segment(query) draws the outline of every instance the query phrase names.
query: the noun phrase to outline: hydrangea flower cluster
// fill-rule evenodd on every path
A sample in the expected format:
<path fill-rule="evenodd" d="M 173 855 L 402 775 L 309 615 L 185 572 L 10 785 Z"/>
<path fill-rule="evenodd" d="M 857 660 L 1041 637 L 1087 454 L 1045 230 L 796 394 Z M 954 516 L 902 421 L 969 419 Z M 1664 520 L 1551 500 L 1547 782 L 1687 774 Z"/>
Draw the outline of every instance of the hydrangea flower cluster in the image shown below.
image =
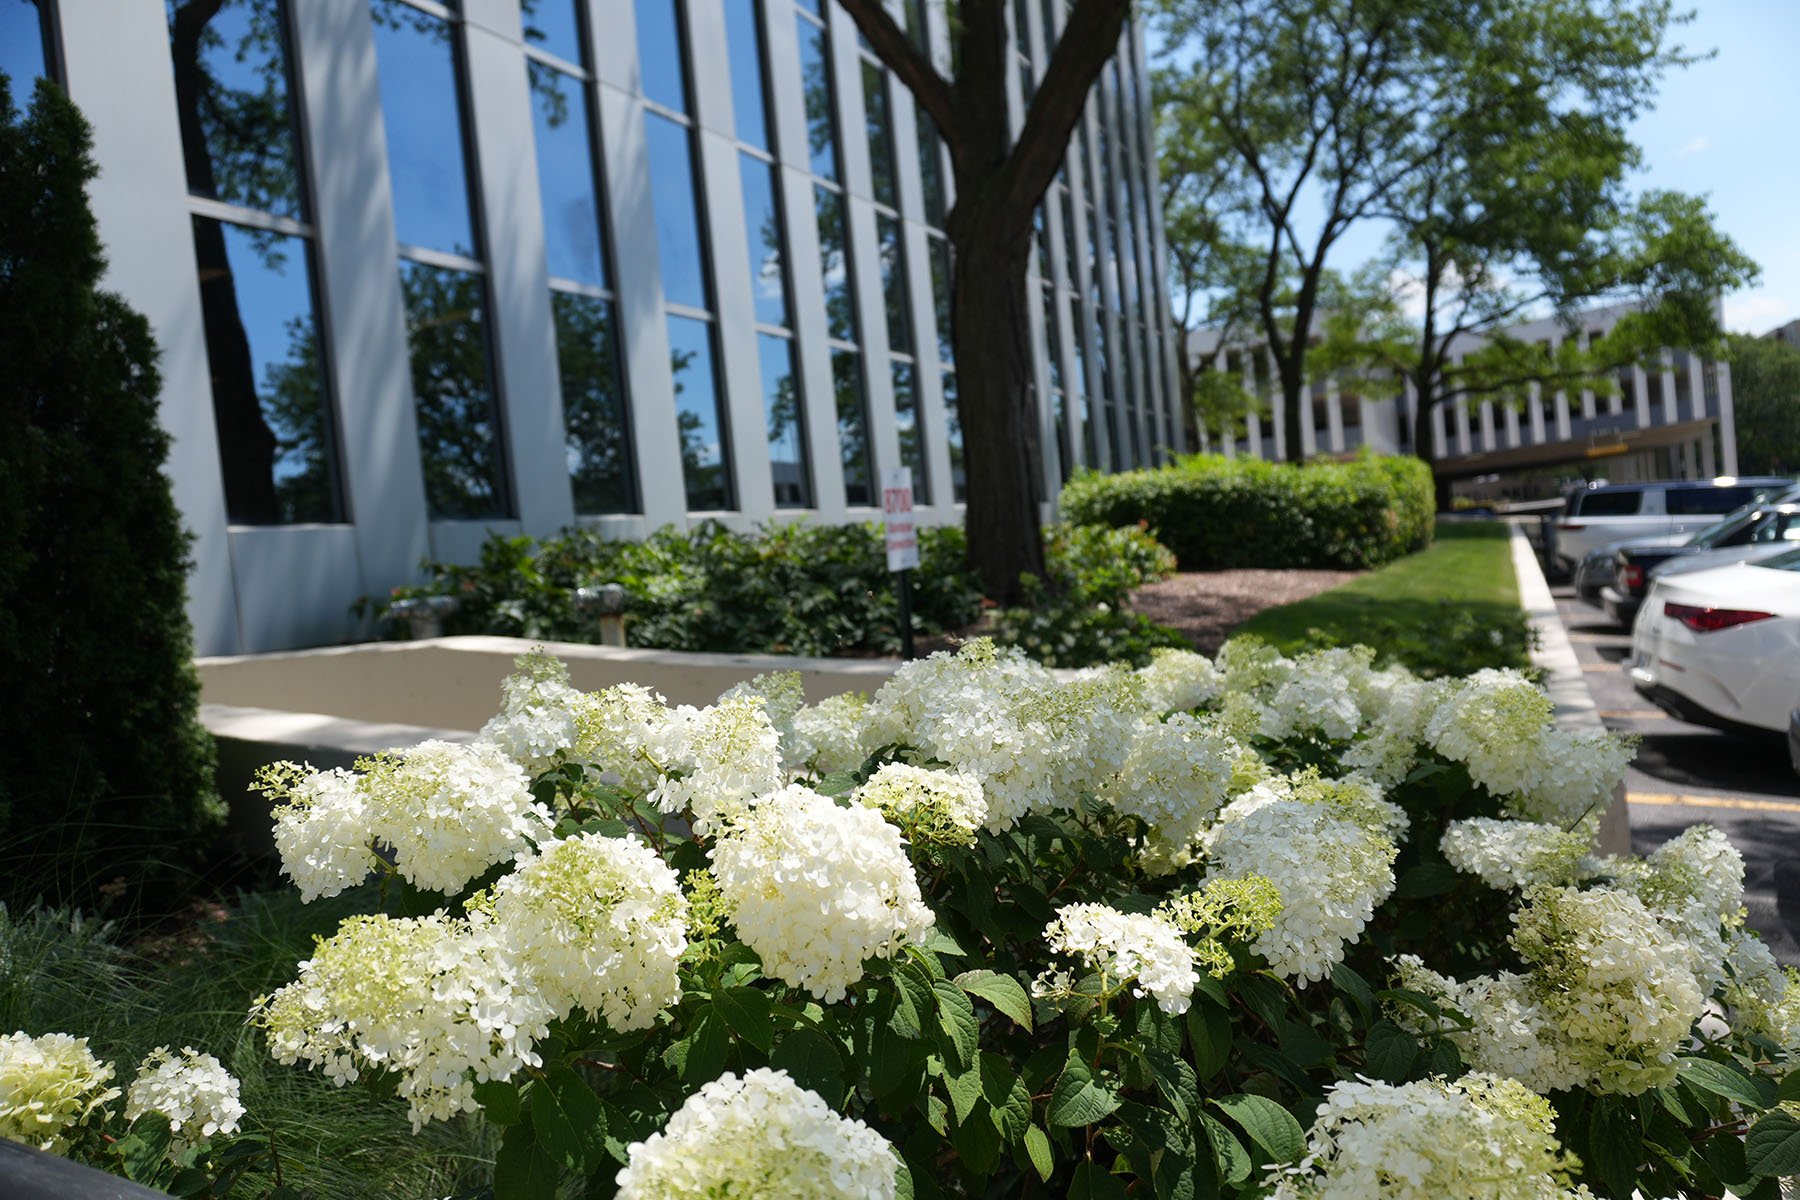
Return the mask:
<path fill-rule="evenodd" d="M 256 788 L 277 804 L 272 812 L 274 841 L 284 871 L 299 889 L 303 902 L 333 896 L 364 881 L 375 867 L 374 836 L 367 795 L 359 775 L 341 769 L 313 772 L 295 763 L 277 763 L 264 768 L 257 777 Z"/>
<path fill-rule="evenodd" d="M 1769 948 L 1756 936 L 1744 932 L 1733 942 L 1728 959 L 1728 977 L 1724 991 L 1725 1001 L 1734 1008 L 1737 1019 L 1733 1026 L 1763 1038 L 1793 1055 L 1800 1054 L 1800 970 L 1780 967 Z"/>
<path fill-rule="evenodd" d="M 1194 652 L 1170 648 L 1153 649 L 1150 664 L 1138 670 L 1137 674 L 1145 704 L 1152 713 L 1159 715 L 1175 712 L 1187 712 L 1211 701 L 1218 695 L 1221 683 L 1213 662 L 1205 656 Z"/>
<path fill-rule="evenodd" d="M 236 1133 L 245 1110 L 240 1100 L 239 1081 L 227 1071 L 216 1057 L 184 1046 L 178 1056 L 165 1046 L 154 1049 L 143 1061 L 127 1093 L 125 1115 L 130 1122 L 152 1111 L 167 1117 L 176 1146 L 204 1145 L 215 1135 L 229 1136 Z"/>
<path fill-rule="evenodd" d="M 862 974 L 865 959 L 890 956 L 903 942 L 920 940 L 936 921 L 924 903 L 899 830 L 874 809 L 855 805 L 846 808 L 802 785 L 790 785 L 757 799 L 716 841 L 709 852 L 719 888 L 730 908 L 738 936 L 760 956 L 766 974 L 807 990 L 822 1001 L 835 1003 Z"/>
<path fill-rule="evenodd" d="M 1088 968 L 1099 972 L 1109 984 L 1133 983 L 1133 995 L 1153 997 L 1164 1013 L 1179 1014 L 1187 1012 L 1198 978 L 1195 953 L 1186 943 L 1179 928 L 1161 915 L 1128 914 L 1102 904 L 1080 903 L 1062 906 L 1043 934 L 1053 952 L 1076 957 Z M 1039 995 L 1051 995 L 1059 989 L 1055 973 L 1033 985 Z"/>
<path fill-rule="evenodd" d="M 886 763 L 852 794 L 859 803 L 878 810 L 900 827 L 913 844 L 949 846 L 973 844 L 987 817 L 987 805 L 979 781 L 967 774 L 920 767 L 902 763 Z"/>
<path fill-rule="evenodd" d="M 1584 876 L 1583 864 L 1591 852 L 1591 830 L 1585 822 L 1572 831 L 1541 823 L 1490 818 L 1475 818 L 1449 823 L 1439 847 L 1446 860 L 1460 870 L 1477 876 L 1490 887 L 1501 890 L 1573 883 Z"/>
<path fill-rule="evenodd" d="M 631 792 L 648 793 L 663 777 L 662 764 L 649 753 L 652 739 L 670 719 L 662 696 L 638 684 L 621 684 L 588 694 L 577 711 L 577 738 L 572 757 L 592 766 Z"/>
<path fill-rule="evenodd" d="M 534 777 L 558 765 L 574 750 L 580 735 L 579 714 L 587 702 L 587 695 L 570 685 L 567 667 L 561 661 L 538 649 L 515 659 L 516 672 L 502 682 L 502 709 L 481 728 L 477 740 L 498 747 Z"/>
<path fill-rule="evenodd" d="M 783 757 L 785 765 L 793 769 L 807 768 L 822 774 L 855 769 L 863 764 L 869 752 L 863 738 L 863 723 L 869 704 L 868 696 L 859 692 L 847 692 L 828 697 L 817 704 L 804 707 L 794 715 L 790 732 L 783 736 Z"/>
<path fill-rule="evenodd" d="M 1274 1173 L 1272 1200 L 1444 1200 L 1447 1196 L 1480 1200 L 1553 1200 L 1590 1196 L 1585 1186 L 1568 1187 L 1569 1167 L 1554 1134 L 1554 1114 L 1548 1102 L 1513 1081 L 1484 1074 L 1472 1074 L 1451 1082 L 1438 1077 L 1400 1085 L 1366 1081 L 1341 1081 L 1329 1090 L 1308 1133 L 1308 1154 L 1299 1164 Z"/>
<path fill-rule="evenodd" d="M 494 886 L 490 909 L 501 943 L 508 947 L 559 1019 L 578 1007 L 619 1030 L 647 1028 L 662 1009 L 680 1001 L 681 988 L 676 969 L 687 944 L 684 901 L 676 873 L 636 836 L 617 838 L 584 834 L 545 843 Z"/>
<path fill-rule="evenodd" d="M 49 1033 L 33 1038 L 22 1031 L 0 1037 L 0 1137 L 52 1152 L 62 1151 L 79 1129 L 98 1116 L 103 1119 L 105 1106 L 120 1095 L 119 1089 L 107 1086 L 115 1074 L 113 1065 L 101 1061 L 88 1049 L 88 1040 L 63 1033 Z"/>
<path fill-rule="evenodd" d="M 617 1176 L 619 1200 L 706 1200 L 729 1196 L 893 1200 L 897 1193 L 898 1158 L 886 1140 L 862 1123 L 836 1114 L 819 1095 L 799 1086 L 783 1071 L 759 1068 L 739 1076 L 729 1073 L 701 1087 L 672 1115 L 663 1130 L 629 1146 L 627 1163 Z"/>
<path fill-rule="evenodd" d="M 779 736 L 759 695 L 732 698 L 702 709 L 681 705 L 648 737 L 647 753 L 661 765 L 663 773 L 647 794 L 647 799 L 665 813 L 688 812 L 696 832 L 706 834 L 732 820 L 752 798 L 776 790 L 782 782 Z"/>
<path fill-rule="evenodd" d="M 1127 754 L 1117 774 L 1103 783 L 1099 794 L 1118 810 L 1143 820 L 1164 843 L 1182 847 L 1195 840 L 1227 799 L 1235 764 L 1244 750 L 1216 721 L 1178 712 L 1163 721 L 1143 720 L 1134 726 Z"/>

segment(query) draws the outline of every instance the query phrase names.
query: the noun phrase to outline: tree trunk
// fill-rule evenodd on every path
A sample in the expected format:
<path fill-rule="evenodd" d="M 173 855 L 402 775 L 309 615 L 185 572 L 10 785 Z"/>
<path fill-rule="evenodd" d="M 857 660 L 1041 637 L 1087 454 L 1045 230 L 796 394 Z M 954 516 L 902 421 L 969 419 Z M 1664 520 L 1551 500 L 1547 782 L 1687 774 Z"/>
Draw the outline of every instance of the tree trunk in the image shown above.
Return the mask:
<path fill-rule="evenodd" d="M 1303 370 L 1303 357 L 1295 362 L 1277 357 L 1278 383 L 1283 403 L 1282 424 L 1285 447 L 1285 460 L 1292 463 L 1302 463 L 1305 457 L 1302 433 L 1302 419 L 1310 420 L 1310 396 L 1306 387 Z"/>

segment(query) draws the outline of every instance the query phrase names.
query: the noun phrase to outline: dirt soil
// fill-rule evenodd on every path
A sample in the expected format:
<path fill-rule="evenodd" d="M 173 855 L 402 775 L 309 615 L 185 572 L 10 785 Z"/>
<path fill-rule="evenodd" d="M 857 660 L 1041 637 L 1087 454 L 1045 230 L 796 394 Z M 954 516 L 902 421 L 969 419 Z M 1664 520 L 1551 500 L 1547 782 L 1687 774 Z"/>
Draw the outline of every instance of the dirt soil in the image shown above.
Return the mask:
<path fill-rule="evenodd" d="M 1203 572 L 1185 572 L 1138 590 L 1131 599 L 1131 608 L 1185 634 L 1203 654 L 1214 654 L 1233 629 L 1265 609 L 1298 601 L 1356 578 L 1362 572 L 1338 570 L 1311 570 L 1239 569 Z"/>

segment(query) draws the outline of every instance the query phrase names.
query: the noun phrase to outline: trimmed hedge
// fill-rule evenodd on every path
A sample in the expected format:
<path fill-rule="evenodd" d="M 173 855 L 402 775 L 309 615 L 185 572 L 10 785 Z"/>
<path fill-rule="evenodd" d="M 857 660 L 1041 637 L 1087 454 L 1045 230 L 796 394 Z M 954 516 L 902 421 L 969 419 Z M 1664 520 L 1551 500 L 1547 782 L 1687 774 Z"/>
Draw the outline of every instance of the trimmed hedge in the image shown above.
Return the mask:
<path fill-rule="evenodd" d="M 1108 475 L 1084 474 L 1067 483 L 1061 495 L 1061 516 L 1070 523 L 1118 526 L 1144 522 L 1152 534 L 1175 554 L 1182 570 L 1237 568 L 1371 568 L 1430 545 L 1435 512 L 1433 480 L 1429 467 L 1418 458 L 1366 456 L 1346 463 L 1276 464 L 1257 459 L 1195 455 L 1164 468 Z"/>

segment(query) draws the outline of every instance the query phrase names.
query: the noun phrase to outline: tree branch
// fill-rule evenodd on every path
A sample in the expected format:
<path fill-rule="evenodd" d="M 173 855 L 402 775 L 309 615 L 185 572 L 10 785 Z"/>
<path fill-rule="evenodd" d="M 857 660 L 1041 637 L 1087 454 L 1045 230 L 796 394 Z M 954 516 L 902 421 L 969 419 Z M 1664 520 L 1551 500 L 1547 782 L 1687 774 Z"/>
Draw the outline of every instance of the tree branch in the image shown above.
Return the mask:
<path fill-rule="evenodd" d="M 958 136 L 952 89 L 928 57 L 893 19 L 878 0 L 839 0 L 877 56 L 910 91 L 917 107 L 925 111 L 935 123 L 939 132 L 947 141 Z"/>
<path fill-rule="evenodd" d="M 1116 51 L 1130 11 L 1130 0 L 1076 0 L 1006 163 L 1000 193 L 1005 210 L 1022 225 L 1029 224 L 1032 213 L 1063 162 L 1073 130 L 1079 120 L 1092 86 Z"/>

